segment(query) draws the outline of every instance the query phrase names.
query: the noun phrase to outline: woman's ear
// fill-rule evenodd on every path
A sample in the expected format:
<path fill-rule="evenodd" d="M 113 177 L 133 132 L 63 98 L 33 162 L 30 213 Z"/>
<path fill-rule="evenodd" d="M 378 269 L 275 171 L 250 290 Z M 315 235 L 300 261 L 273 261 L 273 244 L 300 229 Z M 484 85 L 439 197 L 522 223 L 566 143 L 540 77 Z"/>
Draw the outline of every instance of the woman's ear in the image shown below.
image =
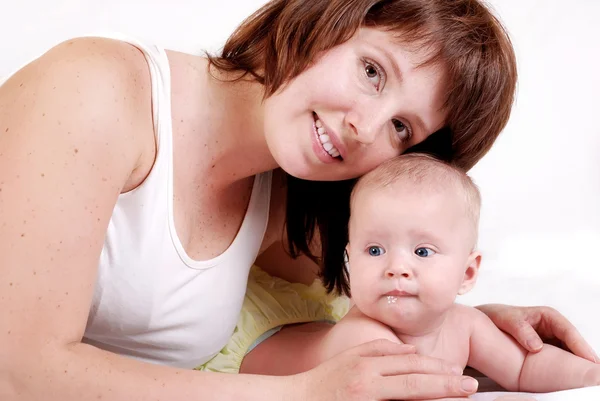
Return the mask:
<path fill-rule="evenodd" d="M 468 257 L 465 271 L 462 284 L 461 285 L 458 292 L 458 295 L 463 295 L 470 291 L 474 286 L 476 282 L 478 275 L 480 266 L 481 258 L 481 253 L 477 251 L 473 251 Z"/>

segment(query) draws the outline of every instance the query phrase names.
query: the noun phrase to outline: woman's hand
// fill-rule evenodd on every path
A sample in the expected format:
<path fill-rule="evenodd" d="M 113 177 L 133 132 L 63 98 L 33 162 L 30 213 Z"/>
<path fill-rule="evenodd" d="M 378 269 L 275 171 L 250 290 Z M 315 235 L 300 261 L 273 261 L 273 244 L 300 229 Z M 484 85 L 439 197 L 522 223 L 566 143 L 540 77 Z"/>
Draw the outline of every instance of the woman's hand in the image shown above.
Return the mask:
<path fill-rule="evenodd" d="M 350 401 L 409 400 L 437 399 L 447 396 L 449 400 L 464 399 L 477 390 L 477 380 L 462 375 L 462 369 L 441 360 L 416 354 L 414 346 L 394 343 L 386 340 L 376 340 L 350 349 L 328 360 L 310 371 L 296 375 L 301 384 L 298 388 L 303 391 L 294 392 L 299 400 L 322 401 Z"/>
<path fill-rule="evenodd" d="M 543 345 L 542 339 L 568 350 L 576 355 L 596 363 L 600 362 L 599 358 L 577 330 L 564 316 L 554 309 L 549 307 L 519 307 L 497 304 L 490 304 L 476 307 L 491 319 L 497 327 L 514 337 L 524 348 L 531 352 L 539 352 Z"/>

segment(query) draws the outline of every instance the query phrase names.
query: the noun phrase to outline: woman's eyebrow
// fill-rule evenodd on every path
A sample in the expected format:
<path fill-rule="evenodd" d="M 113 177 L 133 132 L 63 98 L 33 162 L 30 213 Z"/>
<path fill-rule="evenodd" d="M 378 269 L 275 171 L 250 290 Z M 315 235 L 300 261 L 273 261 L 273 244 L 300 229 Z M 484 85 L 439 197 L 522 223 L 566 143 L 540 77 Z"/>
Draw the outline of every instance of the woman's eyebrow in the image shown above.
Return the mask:
<path fill-rule="evenodd" d="M 396 60 L 390 51 L 384 47 L 378 46 L 379 45 L 374 45 L 375 48 L 386 58 L 388 62 L 392 67 L 393 72 L 396 79 L 401 82 L 403 78 L 403 75 L 400 67 Z"/>

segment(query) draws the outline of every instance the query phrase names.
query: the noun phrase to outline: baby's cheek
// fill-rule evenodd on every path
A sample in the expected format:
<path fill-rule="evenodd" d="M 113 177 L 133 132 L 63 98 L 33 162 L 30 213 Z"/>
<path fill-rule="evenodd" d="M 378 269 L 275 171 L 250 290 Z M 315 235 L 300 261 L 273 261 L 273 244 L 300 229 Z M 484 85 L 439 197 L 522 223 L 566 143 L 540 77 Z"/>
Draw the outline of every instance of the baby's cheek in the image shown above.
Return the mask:
<path fill-rule="evenodd" d="M 422 277 L 421 282 L 421 286 L 427 286 L 428 291 L 436 294 L 443 293 L 447 292 L 448 288 L 451 284 L 450 285 L 451 281 L 447 275 L 441 274 L 432 274 L 425 277 Z"/>
<path fill-rule="evenodd" d="M 449 280 L 447 276 L 445 279 L 438 277 L 430 279 L 427 283 L 424 283 L 427 289 L 426 294 L 428 301 L 427 303 L 434 307 L 443 308 L 454 302 L 457 293 L 457 289 L 452 280 Z"/>
<path fill-rule="evenodd" d="M 351 286 L 351 293 L 353 301 L 359 306 L 364 305 L 369 302 L 369 299 L 373 297 L 372 291 L 369 290 L 369 286 L 365 286 L 364 281 L 356 280 Z"/>
<path fill-rule="evenodd" d="M 383 295 L 378 289 L 379 287 L 376 283 L 365 278 L 361 283 L 357 294 L 352 293 L 355 302 L 363 312 L 372 317 L 380 313 L 382 306 L 385 307 L 385 301 L 382 299 Z"/>

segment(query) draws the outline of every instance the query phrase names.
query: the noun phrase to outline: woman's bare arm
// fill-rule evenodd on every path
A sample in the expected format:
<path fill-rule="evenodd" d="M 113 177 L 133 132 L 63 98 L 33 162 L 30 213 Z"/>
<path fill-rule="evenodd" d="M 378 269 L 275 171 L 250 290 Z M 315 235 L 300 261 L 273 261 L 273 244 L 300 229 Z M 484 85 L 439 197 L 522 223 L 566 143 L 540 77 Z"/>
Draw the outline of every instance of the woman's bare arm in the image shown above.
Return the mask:
<path fill-rule="evenodd" d="M 148 67 L 142 54 L 130 45 L 101 39 L 79 39 L 56 47 L 9 79 L 0 89 L 0 312 L 0 400 L 82 401 L 104 399 L 113 401 L 154 400 L 219 400 L 238 399 L 243 388 L 245 399 L 279 399 L 286 380 L 266 377 L 230 376 L 173 369 L 134 361 L 81 343 L 86 323 L 97 272 L 97 266 L 107 226 L 118 195 L 140 183 L 151 166 L 154 148 Z"/>

